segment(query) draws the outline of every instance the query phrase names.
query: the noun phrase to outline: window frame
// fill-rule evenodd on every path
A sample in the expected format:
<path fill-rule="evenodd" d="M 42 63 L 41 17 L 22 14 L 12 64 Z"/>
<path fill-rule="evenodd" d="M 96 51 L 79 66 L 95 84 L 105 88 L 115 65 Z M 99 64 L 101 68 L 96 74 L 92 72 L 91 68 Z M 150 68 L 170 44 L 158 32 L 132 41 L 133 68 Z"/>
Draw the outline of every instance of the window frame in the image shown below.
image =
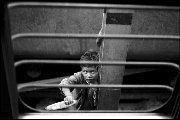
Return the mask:
<path fill-rule="evenodd" d="M 12 118 L 20 118 L 24 116 L 24 117 L 28 117 L 28 114 L 35 115 L 40 115 L 40 117 L 43 117 L 44 114 L 40 113 L 28 113 L 23 115 L 19 114 L 18 103 L 18 92 L 15 74 L 15 71 L 14 62 L 11 38 L 10 29 L 8 21 L 9 20 L 8 15 L 8 2 L 6 2 L 3 7 L 3 17 L 4 27 L 3 33 L 1 39 L 2 54 L 3 62 L 3 67 L 5 74 L 5 78 L 3 79 L 7 84 L 8 89 L 6 92 L 8 96 L 9 94 L 10 105 L 10 109 L 12 112 Z M 179 76 L 178 76 L 172 96 L 166 105 L 156 111 L 153 112 L 156 114 L 149 114 L 152 115 L 166 117 L 175 118 L 179 117 L 179 112 L 177 111 L 179 108 L 179 101 L 180 88 L 178 87 L 180 83 L 179 80 Z M 53 116 L 52 114 L 61 114 L 59 113 L 52 113 L 51 115 Z M 139 113 L 138 115 L 144 115 L 140 113 Z M 119 113 L 119 117 L 121 114 L 122 113 Z M 178 106 L 176 105 L 177 103 L 178 105 Z M 3 97 L 2 95 L 1 98 Z M 50 115 L 49 113 L 47 114 Z M 136 116 L 135 113 L 134 115 Z M 59 117 L 61 117 L 60 115 Z"/>

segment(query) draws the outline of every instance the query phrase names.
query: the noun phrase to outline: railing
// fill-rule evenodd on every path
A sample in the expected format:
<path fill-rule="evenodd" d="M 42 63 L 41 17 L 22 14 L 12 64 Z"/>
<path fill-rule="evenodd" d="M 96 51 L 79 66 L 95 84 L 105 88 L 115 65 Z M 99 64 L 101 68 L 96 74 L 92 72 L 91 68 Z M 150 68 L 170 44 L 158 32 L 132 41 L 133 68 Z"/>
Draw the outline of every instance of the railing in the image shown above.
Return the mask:
<path fill-rule="evenodd" d="M 153 66 L 157 66 L 172 67 L 178 71 L 177 74 L 177 76 L 180 70 L 179 65 L 173 63 L 163 62 L 122 62 L 110 61 L 92 62 L 86 62 L 67 60 L 22 60 L 15 63 L 15 67 L 17 67 L 24 64 L 40 63 L 51 64 L 92 64 L 109 65 L 133 65 L 142 66 L 146 65 Z M 48 84 L 23 84 L 18 86 L 18 91 L 20 92 L 24 90 L 22 89 L 33 88 L 31 87 L 35 88 L 32 90 L 36 90 L 37 87 L 43 88 L 47 88 L 58 87 L 58 88 L 62 87 L 69 88 L 73 87 L 78 88 L 113 88 L 114 90 L 117 89 L 124 88 L 129 89 L 127 88 L 136 89 L 150 88 L 153 89 L 157 88 L 160 89 L 166 89 L 170 91 L 171 92 L 173 92 L 173 88 L 169 86 L 165 85 L 108 85 L 104 84 L 96 85 L 66 85 Z M 28 105 L 20 98 L 21 101 L 24 105 L 32 110 L 39 112 L 48 112 L 44 110 L 39 110 L 35 109 Z M 116 111 L 102 110 L 94 111 L 95 112 L 133 112 L 131 111 L 126 110 L 120 111 Z M 153 108 L 155 109 L 147 110 L 142 110 L 132 111 L 135 112 L 150 112 L 158 108 Z M 159 107 L 159 108 L 163 106 L 164 104 L 160 106 Z M 58 110 L 62 112 L 64 111 L 60 110 Z M 72 112 L 71 110 L 67 112 Z M 167 100 L 166 103 L 168 102 Z M 78 111 L 81 112 L 83 111 Z"/>
<path fill-rule="evenodd" d="M 22 33 L 18 34 L 12 35 L 11 39 L 14 40 L 18 39 L 19 38 L 100 38 L 121 39 L 121 38 L 128 39 L 156 39 L 173 40 L 179 40 L 180 38 L 180 36 L 166 35 L 129 35 L 125 34 L 119 35 L 115 35 L 109 34 L 111 35 L 105 34 L 107 35 L 90 34 L 70 34 L 54 33 Z"/>
<path fill-rule="evenodd" d="M 46 88 L 57 87 L 62 88 L 60 87 L 67 88 L 117 88 L 115 89 L 120 88 L 136 88 L 140 89 L 147 88 L 156 88 L 167 89 L 172 92 L 173 90 L 173 88 L 165 85 L 105 85 L 107 84 L 101 85 L 102 84 L 98 85 L 65 85 L 49 84 L 27 84 L 29 85 L 24 85 L 18 86 L 18 91 L 20 91 L 25 88 L 34 87 L 39 87 Z"/>
<path fill-rule="evenodd" d="M 58 87 L 59 88 L 63 87 L 66 88 L 73 88 L 71 87 L 76 88 L 114 88 L 112 89 L 117 88 L 115 89 L 125 88 L 138 89 L 149 88 L 156 89 L 154 88 L 162 89 L 166 89 L 170 91 L 171 92 L 173 92 L 173 88 L 165 85 L 104 85 L 106 84 L 102 85 L 65 85 L 49 84 L 28 84 L 26 85 L 22 85 L 18 86 L 18 90 L 19 92 L 23 91 L 23 89 L 31 88 L 32 87 L 33 87 L 35 91 L 37 87 L 48 88 Z M 126 110 L 99 110 L 87 111 L 90 112 L 100 112 L 98 113 L 105 112 L 114 112 L 112 113 L 119 112 L 138 112 L 136 113 L 141 112 L 147 113 L 145 112 L 151 112 L 156 109 L 158 108 L 154 108 L 155 109 L 143 110 L 138 110 L 134 111 L 128 110 L 130 111 Z M 20 101 L 28 108 L 35 111 L 40 112 L 59 112 L 57 111 L 62 112 L 83 112 L 82 110 L 74 111 L 75 110 L 70 110 L 66 111 L 60 110 L 53 111 L 41 110 L 33 108 L 25 103 L 21 98 L 20 96 Z M 164 104 L 158 107 L 159 108 L 163 106 Z"/>
<path fill-rule="evenodd" d="M 176 11 L 180 9 L 179 7 L 172 7 L 168 6 L 170 7 L 164 6 L 154 6 L 138 5 L 123 5 L 107 4 L 86 4 L 78 3 L 80 4 L 72 3 L 59 3 L 43 2 L 17 2 L 15 3 L 10 3 L 8 6 L 9 9 L 11 9 L 15 7 L 30 7 L 28 6 L 35 7 L 65 7 L 72 8 L 70 7 L 77 8 L 98 8 L 107 9 L 105 8 L 112 9 L 110 8 L 115 9 L 141 9 L 139 10 L 143 9 L 144 11 L 144 9 L 149 10 L 167 10 L 169 11 L 174 10 Z"/>
<path fill-rule="evenodd" d="M 85 61 L 81 62 L 83 61 L 71 60 L 23 60 L 15 62 L 15 67 L 19 66 L 23 64 L 37 63 L 41 63 L 50 64 L 48 63 L 55 64 L 94 64 L 98 65 L 96 64 L 105 65 L 126 65 L 141 66 L 167 66 L 172 67 L 178 70 L 180 70 L 179 65 L 174 63 L 166 62 L 134 62 L 118 61 L 105 61 L 95 62 L 89 61 Z"/>
<path fill-rule="evenodd" d="M 104 9 L 108 8 L 117 9 L 135 9 L 142 10 L 140 9 L 153 10 L 162 10 L 175 11 L 179 11 L 180 7 L 174 7 L 154 6 L 124 5 L 117 5 L 97 4 L 82 4 L 62 3 L 53 3 L 33 2 L 17 2 L 15 3 L 10 3 L 7 8 L 11 9 L 17 7 L 29 7 L 27 6 L 36 7 L 66 7 L 73 8 L 71 7 L 78 8 L 100 8 Z M 17 38 L 27 38 L 38 37 L 53 38 L 111 38 L 116 39 L 120 38 L 131 39 L 149 39 L 147 40 L 154 39 L 177 40 L 179 40 L 180 36 L 160 35 L 107 35 L 87 34 L 67 34 L 39 33 L 23 33 L 19 34 L 16 34 L 12 36 L 12 40 L 17 40 Z M 129 65 L 142 66 L 146 65 L 151 66 L 161 66 L 172 67 L 178 70 L 178 74 L 180 70 L 179 65 L 178 65 L 174 63 L 164 62 L 129 62 L 111 61 L 91 62 L 70 61 L 56 60 L 23 60 L 15 63 L 15 67 L 17 67 L 23 64 L 39 63 L 64 64 L 91 64 L 112 65 Z M 173 92 L 173 88 L 163 85 L 89 85 L 91 86 L 84 85 L 73 85 L 63 86 L 52 84 L 31 84 L 27 85 L 18 86 L 19 91 L 28 87 L 41 87 L 45 88 L 54 87 L 80 87 L 82 88 L 87 87 L 108 88 L 156 88 L 167 89 Z M 41 110 L 34 109 L 24 103 L 20 97 L 20 99 L 27 107 L 36 111 L 38 111 L 42 112 Z M 47 112 L 48 111 L 43 111 L 43 112 Z M 146 111 L 141 111 L 144 112 L 148 112 Z M 101 112 L 103 111 L 98 111 Z M 114 112 L 116 111 L 111 111 Z"/>

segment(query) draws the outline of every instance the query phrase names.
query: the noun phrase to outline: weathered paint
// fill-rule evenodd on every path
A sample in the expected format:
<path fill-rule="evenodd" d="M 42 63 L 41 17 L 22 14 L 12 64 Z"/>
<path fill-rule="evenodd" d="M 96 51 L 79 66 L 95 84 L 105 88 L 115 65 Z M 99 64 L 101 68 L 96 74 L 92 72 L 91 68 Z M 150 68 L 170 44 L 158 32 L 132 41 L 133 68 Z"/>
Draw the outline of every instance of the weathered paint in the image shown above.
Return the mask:
<path fill-rule="evenodd" d="M 101 17 L 101 10 L 78 9 L 73 9 L 51 8 L 16 8 L 18 9 L 13 9 L 10 11 L 11 25 L 12 30 L 11 33 L 13 34 L 26 32 L 28 33 L 32 32 L 51 33 L 79 33 L 77 34 L 86 33 L 90 33 L 90 34 L 94 33 L 94 34 L 99 32 L 102 15 Z M 13 46 L 15 54 L 15 57 L 19 57 L 21 58 L 25 57 L 40 58 L 70 58 L 78 56 L 89 48 L 93 48 L 97 50 L 98 50 L 98 47 L 96 47 L 95 39 L 90 41 L 84 40 L 86 39 L 81 40 L 77 39 L 78 40 L 62 39 L 45 39 L 41 38 L 43 39 L 21 39 L 14 41 L 13 42 Z"/>
<path fill-rule="evenodd" d="M 103 41 L 101 61 L 106 61 L 110 60 L 111 61 L 115 60 L 120 61 L 126 61 L 126 59 L 128 48 L 130 43 L 131 42 L 124 39 L 116 40 L 112 40 L 104 39 Z M 120 97 L 120 93 L 121 95 L 120 88 L 119 90 L 105 89 L 100 89 L 99 96 L 99 100 L 98 109 L 101 110 L 118 110 L 119 103 Z M 100 84 L 122 84 L 123 80 L 124 72 L 124 66 L 102 66 L 101 71 L 101 79 Z M 108 18 L 106 18 L 106 21 L 105 34 L 130 34 L 131 32 L 131 24 L 128 24 L 128 25 L 124 22 L 120 21 L 123 19 L 119 19 L 119 21 L 115 18 L 117 20 L 113 20 L 117 22 L 107 22 Z M 119 13 L 119 16 L 123 15 L 123 16 L 127 14 L 127 16 L 129 16 L 129 14 L 132 14 L 133 16 L 133 11 L 127 10 L 116 10 L 115 14 L 116 13 Z M 107 14 L 109 13 L 113 13 L 115 12 L 111 10 L 107 10 Z M 132 17 L 128 18 L 130 17 L 127 17 L 128 20 L 126 21 L 132 21 Z M 109 15 L 105 16 L 108 17 L 108 16 Z"/>
<path fill-rule="evenodd" d="M 154 35 L 180 35 L 180 16 L 179 11 L 168 11 L 164 10 L 160 11 L 152 10 L 147 11 L 139 10 L 135 12 L 133 17 L 132 26 L 132 34 Z M 133 41 L 129 48 L 128 56 L 126 57 L 129 59 L 156 60 L 179 60 L 179 40 L 175 41 L 169 40 L 161 40 L 155 39 L 151 41 L 150 40 L 142 39 L 144 40 Z"/>
<path fill-rule="evenodd" d="M 97 34 L 101 28 L 101 23 L 103 10 L 101 9 L 96 10 L 96 9 L 91 10 L 87 9 L 73 9 L 51 8 L 15 8 L 10 11 L 11 25 L 11 33 L 13 34 L 26 32 L 31 33 L 29 32 L 56 33 L 90 33 Z M 13 41 L 13 46 L 16 59 L 17 58 L 72 58 L 74 57 L 79 58 L 82 52 L 90 48 L 98 50 L 95 41 L 82 41 L 78 40 L 74 41 L 65 39 L 61 40 L 57 39 L 54 39 L 53 42 L 49 39 L 44 40 L 36 39 L 32 40 L 28 39 L 21 39 L 19 40 Z M 145 34 L 152 35 L 150 34 L 171 35 L 179 35 L 179 20 L 179 12 L 171 11 L 163 11 L 147 10 L 149 11 L 141 10 L 136 10 L 133 17 L 131 34 Z M 150 41 L 144 40 L 135 40 L 130 44 L 127 56 L 127 60 L 179 60 L 179 41 L 168 41 L 164 42 L 164 40 L 159 41 L 159 40 Z"/>

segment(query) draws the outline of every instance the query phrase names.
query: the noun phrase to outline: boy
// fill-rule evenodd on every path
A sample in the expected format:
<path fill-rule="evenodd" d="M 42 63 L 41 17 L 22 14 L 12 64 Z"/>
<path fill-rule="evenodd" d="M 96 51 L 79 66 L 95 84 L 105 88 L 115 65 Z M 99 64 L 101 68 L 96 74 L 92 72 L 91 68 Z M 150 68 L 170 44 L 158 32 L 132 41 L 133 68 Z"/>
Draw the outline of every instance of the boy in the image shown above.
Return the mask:
<path fill-rule="evenodd" d="M 95 110 L 97 107 L 97 95 L 98 89 L 96 88 L 62 88 L 62 90 L 65 96 L 64 100 L 67 105 L 71 104 L 73 100 L 77 100 L 77 102 L 73 107 L 78 110 Z M 85 64 L 81 65 L 81 71 L 76 73 L 68 78 L 63 79 L 60 84 L 60 85 L 64 85 L 81 84 L 85 84 L 89 85 L 94 84 L 99 84 L 99 70 L 98 72 L 99 65 L 94 65 L 88 64 L 90 65 L 83 65 Z M 99 61 L 99 54 L 91 49 L 90 50 L 84 53 L 81 57 L 80 61 Z"/>

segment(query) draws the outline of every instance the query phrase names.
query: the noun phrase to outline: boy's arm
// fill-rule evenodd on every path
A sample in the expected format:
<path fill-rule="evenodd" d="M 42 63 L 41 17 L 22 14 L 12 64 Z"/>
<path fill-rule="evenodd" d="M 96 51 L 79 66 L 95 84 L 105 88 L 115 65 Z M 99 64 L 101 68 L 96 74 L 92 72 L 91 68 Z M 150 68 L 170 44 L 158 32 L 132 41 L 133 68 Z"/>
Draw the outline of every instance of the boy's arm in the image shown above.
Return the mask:
<path fill-rule="evenodd" d="M 74 73 L 75 74 L 69 77 L 63 79 L 59 85 L 73 85 L 73 84 L 80 84 L 81 82 L 80 80 L 79 77 L 81 74 L 80 72 Z M 63 92 L 65 91 L 65 95 L 67 90 L 67 95 L 68 95 L 70 89 L 72 89 L 72 88 L 64 88 L 62 87 L 62 89 L 60 88 L 60 90 L 62 90 Z M 62 90 L 62 89 L 64 89 Z M 63 90 L 65 90 L 63 91 Z"/>
<path fill-rule="evenodd" d="M 72 95 L 69 88 L 62 88 L 62 90 L 65 96 L 72 96 Z"/>
<path fill-rule="evenodd" d="M 62 86 L 62 90 L 60 87 L 60 89 L 64 94 L 66 97 L 65 96 L 64 100 L 66 104 L 71 104 L 73 102 L 74 98 L 70 90 L 70 88 L 63 88 Z M 76 78 L 73 76 L 68 77 L 70 78 L 66 78 L 61 81 L 60 85 L 67 85 L 76 84 L 78 82 Z"/>
<path fill-rule="evenodd" d="M 74 98 L 72 94 L 73 93 L 71 93 L 69 88 L 62 88 L 62 90 L 66 97 L 64 99 L 66 105 L 68 105 L 72 103 L 73 103 Z"/>

